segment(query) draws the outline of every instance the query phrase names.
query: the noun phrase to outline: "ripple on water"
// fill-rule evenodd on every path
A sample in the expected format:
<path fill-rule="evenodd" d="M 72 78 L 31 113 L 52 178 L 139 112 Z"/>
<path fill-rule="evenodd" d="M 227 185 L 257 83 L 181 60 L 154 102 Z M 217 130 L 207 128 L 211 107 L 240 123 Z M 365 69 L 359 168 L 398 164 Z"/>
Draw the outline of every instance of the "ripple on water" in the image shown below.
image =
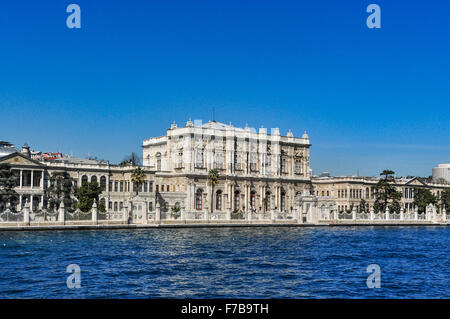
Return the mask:
<path fill-rule="evenodd" d="M 147 298 L 162 297 L 187 298 L 450 298 L 450 259 L 450 228 L 401 227 L 266 228 L 225 228 L 91 231 L 27 232 L 0 233 L 0 298 Z M 77 291 L 66 288 L 66 267 L 73 262 L 81 267 L 82 288 Z M 368 289 L 366 285 L 367 274 L 366 269 L 370 263 L 380 264 L 381 272 L 381 289 Z"/>

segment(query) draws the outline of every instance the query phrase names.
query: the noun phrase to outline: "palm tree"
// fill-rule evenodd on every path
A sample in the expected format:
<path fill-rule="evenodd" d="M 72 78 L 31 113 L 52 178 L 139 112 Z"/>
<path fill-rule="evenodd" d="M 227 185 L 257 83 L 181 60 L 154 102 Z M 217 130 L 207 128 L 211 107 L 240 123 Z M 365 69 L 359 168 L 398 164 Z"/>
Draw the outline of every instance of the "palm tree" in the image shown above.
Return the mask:
<path fill-rule="evenodd" d="M 207 180 L 208 182 L 211 186 L 211 212 L 213 209 L 213 197 L 214 187 L 217 183 L 219 179 L 219 173 L 217 169 L 210 169 L 208 173 Z"/>
<path fill-rule="evenodd" d="M 131 173 L 131 178 L 132 182 L 136 185 L 136 195 L 138 195 L 138 193 L 139 185 L 143 183 L 145 179 L 146 176 L 143 170 L 139 167 L 138 166 L 135 170 L 134 168 L 132 175 Z"/>

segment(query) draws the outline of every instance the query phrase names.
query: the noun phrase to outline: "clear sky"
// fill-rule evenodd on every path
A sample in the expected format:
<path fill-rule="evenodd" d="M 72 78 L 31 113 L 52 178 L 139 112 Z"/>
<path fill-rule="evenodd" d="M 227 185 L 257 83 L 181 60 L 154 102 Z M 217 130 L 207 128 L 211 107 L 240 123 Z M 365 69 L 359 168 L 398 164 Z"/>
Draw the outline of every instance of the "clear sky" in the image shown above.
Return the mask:
<path fill-rule="evenodd" d="M 31 1 L 2 1 L 0 12 L 0 140 L 7 140 L 20 147 L 26 141 L 32 148 L 44 151 L 59 151 L 77 156 L 95 156 L 117 162 L 133 151 L 141 153 L 142 139 L 163 135 L 173 120 L 183 126 L 189 118 L 207 121 L 212 118 L 212 106 L 216 108 L 216 120 L 237 126 L 278 127 L 283 135 L 290 129 L 299 137 L 305 129 L 311 137 L 311 165 L 315 174 L 326 170 L 335 175 L 359 174 L 375 175 L 387 167 L 402 175 L 428 176 L 438 163 L 450 162 L 450 1 L 383 0 L 301 1 L 234 1 L 171 1 L 80 1 Z M 68 29 L 66 8 L 71 2 L 81 6 L 81 29 Z M 381 29 L 368 29 L 366 8 L 371 2 L 381 6 Z"/>

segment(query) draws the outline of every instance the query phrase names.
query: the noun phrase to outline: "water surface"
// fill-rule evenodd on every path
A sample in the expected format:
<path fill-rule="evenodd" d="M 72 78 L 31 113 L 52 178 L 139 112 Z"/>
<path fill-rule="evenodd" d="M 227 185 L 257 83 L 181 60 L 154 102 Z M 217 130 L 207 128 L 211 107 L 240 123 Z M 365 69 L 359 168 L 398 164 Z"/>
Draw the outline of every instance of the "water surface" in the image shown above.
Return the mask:
<path fill-rule="evenodd" d="M 0 232 L 0 298 L 262 298 L 450 298 L 450 279 L 450 227 L 316 227 L 248 227 L 242 228 L 195 228 L 171 229 L 13 232 Z M 81 269 L 81 289 L 68 289 L 66 283 L 67 276 L 66 268 L 69 264 L 78 264 Z M 369 289 L 365 283 L 368 275 L 366 271 L 368 264 L 378 264 L 381 268 L 381 289 Z"/>

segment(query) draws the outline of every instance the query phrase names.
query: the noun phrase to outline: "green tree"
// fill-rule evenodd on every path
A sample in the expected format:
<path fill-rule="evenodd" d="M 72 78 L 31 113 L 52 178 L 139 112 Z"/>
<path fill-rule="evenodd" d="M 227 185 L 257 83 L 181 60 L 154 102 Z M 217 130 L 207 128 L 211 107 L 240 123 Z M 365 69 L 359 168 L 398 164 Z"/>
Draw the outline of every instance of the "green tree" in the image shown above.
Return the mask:
<path fill-rule="evenodd" d="M 369 210 L 369 206 L 367 202 L 363 199 L 361 199 L 359 206 L 359 212 L 363 212 L 367 213 Z"/>
<path fill-rule="evenodd" d="M 141 162 L 139 157 L 136 153 L 132 152 L 131 154 L 125 157 L 119 165 L 124 166 L 129 165 L 136 166 L 140 165 Z"/>
<path fill-rule="evenodd" d="M 97 182 L 88 182 L 75 190 L 75 196 L 77 199 L 76 208 L 78 208 L 84 212 L 88 212 L 92 208 L 94 201 L 99 202 L 99 196 L 102 192 L 102 190 L 99 186 Z M 105 212 L 105 208 L 103 204 L 97 204 L 98 210 L 101 212 Z"/>
<path fill-rule="evenodd" d="M 139 167 L 135 168 L 137 169 L 134 169 L 132 174 L 131 175 L 131 179 L 135 186 L 136 195 L 138 195 L 139 184 L 140 186 L 145 180 L 146 175 L 145 174 L 143 170 Z"/>
<path fill-rule="evenodd" d="M 418 207 L 419 214 L 425 212 L 426 208 L 427 205 L 431 204 L 435 205 L 437 203 L 437 199 L 435 195 L 433 195 L 430 189 L 420 188 L 414 188 L 414 205 Z"/>
<path fill-rule="evenodd" d="M 53 210 L 57 210 L 59 207 L 61 202 L 63 201 L 64 205 L 67 210 L 72 211 L 74 208 L 75 201 L 72 197 L 75 188 L 73 184 L 73 180 L 70 176 L 68 172 L 54 172 L 50 178 L 50 186 L 44 191 L 44 195 L 47 201 L 47 205 L 49 209 Z"/>
<path fill-rule="evenodd" d="M 374 188 L 375 192 L 375 197 L 374 210 L 378 212 L 384 212 L 388 206 L 391 212 L 400 213 L 400 201 L 402 197 L 402 193 L 396 190 L 396 188 L 389 182 L 393 180 L 394 171 L 390 170 L 384 170 L 380 175 L 385 177 L 376 184 Z"/>
<path fill-rule="evenodd" d="M 209 185 L 210 183 L 211 187 L 211 197 L 210 195 L 211 201 L 211 211 L 213 211 L 213 203 L 212 203 L 214 191 L 214 187 L 217 183 L 219 179 L 219 173 L 217 169 L 210 169 L 208 173 L 207 180 Z"/>
<path fill-rule="evenodd" d="M 450 188 L 447 188 L 441 192 L 441 198 L 440 196 L 441 204 L 444 208 L 445 207 L 447 212 L 450 212 Z"/>
<path fill-rule="evenodd" d="M 14 174 L 11 168 L 11 165 L 7 163 L 2 163 L 0 166 L 0 206 L 5 206 L 9 203 L 14 207 L 18 202 L 19 194 L 13 189 L 17 184 L 18 180 L 18 176 Z"/>

